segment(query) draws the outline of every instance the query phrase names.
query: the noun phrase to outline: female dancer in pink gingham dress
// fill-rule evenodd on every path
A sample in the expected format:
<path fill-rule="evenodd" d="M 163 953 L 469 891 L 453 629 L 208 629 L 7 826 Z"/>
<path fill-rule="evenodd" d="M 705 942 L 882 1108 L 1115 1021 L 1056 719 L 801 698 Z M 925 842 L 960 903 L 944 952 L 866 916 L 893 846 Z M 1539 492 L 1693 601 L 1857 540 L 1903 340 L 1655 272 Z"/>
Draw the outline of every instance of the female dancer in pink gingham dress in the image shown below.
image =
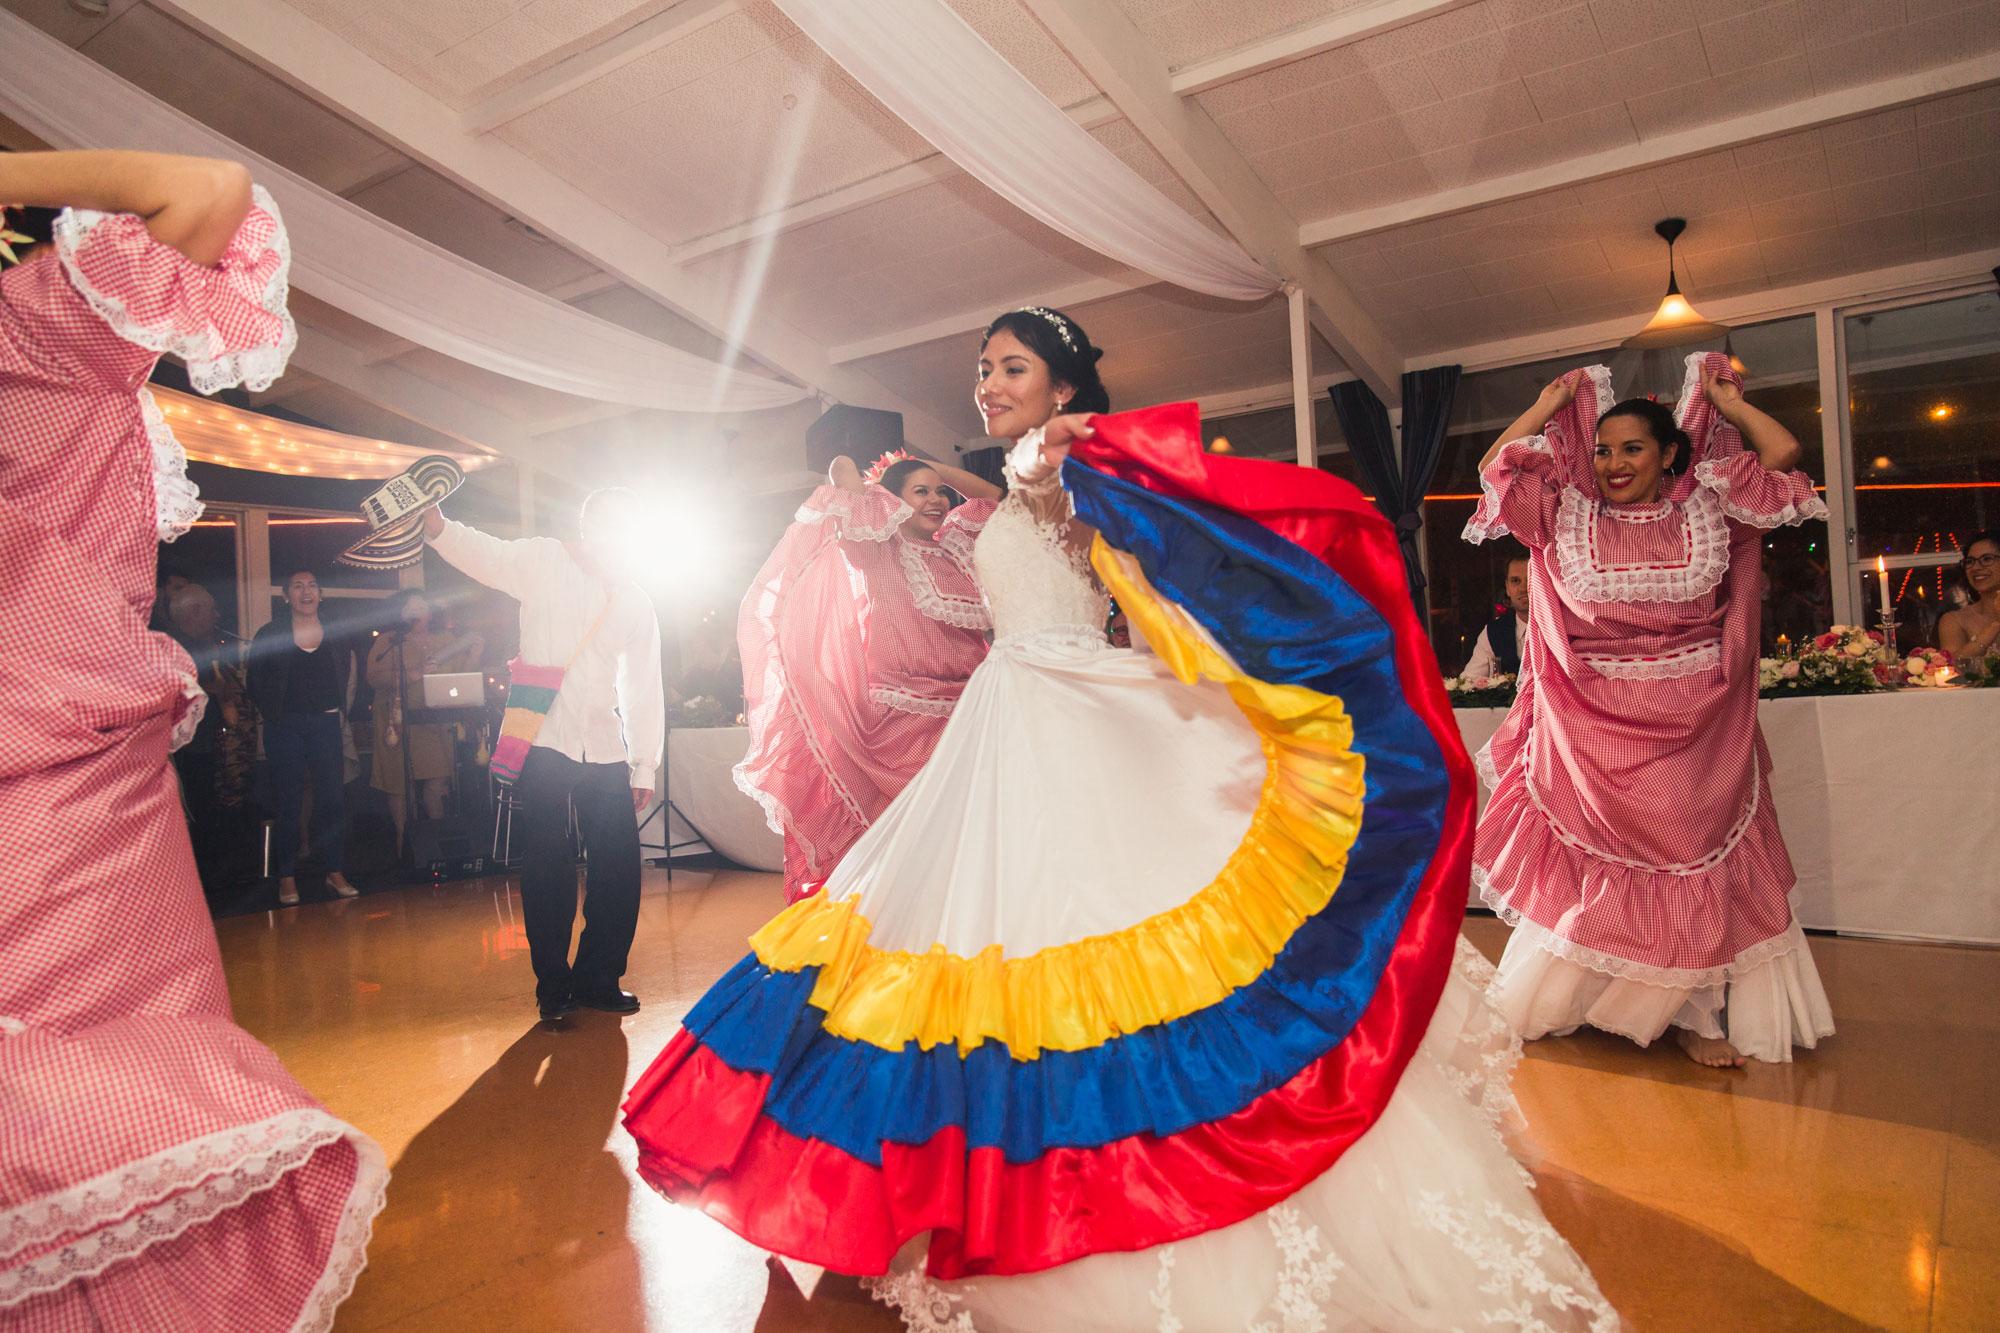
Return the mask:
<path fill-rule="evenodd" d="M 833 482 L 814 491 L 756 578 L 742 605 L 739 631 L 751 749 L 734 773 L 739 786 L 763 805 L 770 827 L 784 836 L 786 900 L 794 902 L 827 877 L 849 848 L 928 760 L 967 680 L 985 656 L 991 618 L 972 571 L 972 545 L 994 508 L 1000 489 L 960 470 L 907 458 L 878 468 L 866 483 L 850 460 L 834 460 Z M 948 484 L 975 498 L 951 509 L 943 487 Z"/>
<path fill-rule="evenodd" d="M 1785 1060 L 1834 1030 L 1824 991 L 1787 898 L 1795 879 L 1770 800 L 1768 754 L 1756 719 L 1762 531 L 1825 515 L 1787 430 L 1743 400 L 1740 378 L 1718 354 L 1692 356 L 1678 413 L 1645 399 L 1612 404 L 1608 371 L 1596 366 L 1556 381 L 1485 459 L 1482 500 L 1465 534 L 1473 542 L 1511 533 L 1531 548 L 1532 626 L 1518 701 L 1478 762 L 1492 794 L 1478 828 L 1473 874 L 1488 903 L 1515 926 L 1495 986 L 1495 1001 L 1527 1039 L 1590 1024 L 1647 1044 L 1673 1025 L 1690 1056 L 1708 1065 Z"/>
<path fill-rule="evenodd" d="M 296 336 L 285 308 L 289 248 L 273 205 L 234 164 L 123 153 L 0 154 L 0 198 L 130 211 L 60 213 L 42 252 L 0 274 L 0 772 L 0 1328 L 12 1333 L 88 1330 L 326 1330 L 357 1275 L 388 1176 L 381 1149 L 313 1101 L 269 1051 L 234 1024 L 216 942 L 195 870 L 168 748 L 192 735 L 203 702 L 190 659 L 168 636 L 147 630 L 158 541 L 177 538 L 200 513 L 181 451 L 144 385 L 162 351 L 180 355 L 196 388 L 265 387 L 281 372 Z"/>

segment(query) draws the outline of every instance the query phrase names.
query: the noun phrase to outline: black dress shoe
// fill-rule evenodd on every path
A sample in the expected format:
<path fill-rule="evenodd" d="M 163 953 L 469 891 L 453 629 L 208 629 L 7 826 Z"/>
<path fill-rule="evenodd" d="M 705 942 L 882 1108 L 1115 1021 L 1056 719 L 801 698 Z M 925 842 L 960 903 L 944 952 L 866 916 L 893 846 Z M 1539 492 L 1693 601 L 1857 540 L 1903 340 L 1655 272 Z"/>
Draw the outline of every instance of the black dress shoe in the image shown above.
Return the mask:
<path fill-rule="evenodd" d="M 621 989 L 605 993 L 577 993 L 575 1003 L 599 1011 L 620 1014 L 636 1013 L 640 1008 L 640 1001 L 635 994 Z"/>
<path fill-rule="evenodd" d="M 554 999 L 540 1001 L 538 1005 L 540 1018 L 544 1021 L 555 1021 L 577 1012 L 579 1006 L 575 999 L 567 996 Z"/>

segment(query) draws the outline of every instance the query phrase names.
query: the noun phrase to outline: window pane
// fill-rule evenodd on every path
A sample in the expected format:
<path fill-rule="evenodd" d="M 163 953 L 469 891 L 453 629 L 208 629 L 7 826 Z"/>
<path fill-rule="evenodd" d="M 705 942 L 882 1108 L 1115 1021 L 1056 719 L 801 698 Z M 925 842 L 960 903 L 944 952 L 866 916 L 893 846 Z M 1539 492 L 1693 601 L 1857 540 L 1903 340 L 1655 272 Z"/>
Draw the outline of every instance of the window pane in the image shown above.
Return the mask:
<path fill-rule="evenodd" d="M 1531 405 L 1545 384 L 1571 370 L 1597 363 L 1610 368 L 1614 392 L 1621 398 L 1651 394 L 1670 405 L 1679 400 L 1689 353 L 1724 349 L 1719 342 L 1641 351 L 1612 348 L 1466 375 L 1455 399 L 1445 447 L 1425 505 L 1425 538 L 1434 647 L 1444 669 L 1453 672 L 1463 665 L 1481 628 L 1499 611 L 1508 557 L 1518 549 L 1507 539 L 1472 547 L 1460 535 L 1479 497 L 1477 462 L 1507 426 Z M 1817 351 L 1812 317 L 1806 316 L 1732 330 L 1728 346 L 1746 370 L 1746 398 L 1792 430 L 1804 447 L 1803 470 L 1824 486 L 1824 462 L 1818 411 Z M 1766 598 L 1763 635 L 1768 646 L 1781 631 L 1795 639 L 1831 623 L 1826 525 L 1815 522 L 1770 533 L 1765 543 Z"/>
<path fill-rule="evenodd" d="M 2000 321 L 2000 295 L 1988 293 L 1847 318 L 1846 330 L 1856 501 L 1857 550 L 1865 569 L 1880 555 L 1952 553 L 1971 533 L 2000 523 Z M 1962 585 L 1956 574 L 1914 570 L 1890 573 L 1903 647 L 1936 643 L 1936 620 Z M 1880 592 L 1871 571 L 1862 582 L 1868 624 L 1879 623 Z"/>

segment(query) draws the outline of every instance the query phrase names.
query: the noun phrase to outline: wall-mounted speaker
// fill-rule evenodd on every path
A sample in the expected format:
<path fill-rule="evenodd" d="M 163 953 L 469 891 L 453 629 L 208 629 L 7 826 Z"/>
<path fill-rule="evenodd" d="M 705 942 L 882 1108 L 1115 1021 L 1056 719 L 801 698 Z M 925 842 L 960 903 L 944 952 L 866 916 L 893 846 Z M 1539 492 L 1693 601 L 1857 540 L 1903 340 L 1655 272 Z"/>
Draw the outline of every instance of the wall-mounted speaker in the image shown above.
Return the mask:
<path fill-rule="evenodd" d="M 806 468 L 816 473 L 825 475 L 834 457 L 843 455 L 853 459 L 864 472 L 880 454 L 901 448 L 904 444 L 902 414 L 895 412 L 836 404 L 827 410 L 806 432 Z"/>

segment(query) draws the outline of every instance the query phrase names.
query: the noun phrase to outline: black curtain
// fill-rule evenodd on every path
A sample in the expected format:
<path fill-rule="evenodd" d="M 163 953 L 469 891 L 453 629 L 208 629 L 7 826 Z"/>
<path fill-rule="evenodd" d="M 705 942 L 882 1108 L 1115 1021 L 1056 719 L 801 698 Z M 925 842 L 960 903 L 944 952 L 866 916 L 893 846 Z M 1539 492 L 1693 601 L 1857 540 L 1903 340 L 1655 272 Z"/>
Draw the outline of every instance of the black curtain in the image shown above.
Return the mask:
<path fill-rule="evenodd" d="M 1360 380 L 1331 385 L 1329 393 L 1350 450 L 1379 510 L 1395 525 L 1406 566 L 1406 576 L 1420 620 L 1428 627 L 1429 621 L 1418 541 L 1422 527 L 1421 506 L 1439 462 L 1462 366 L 1452 365 L 1405 373 L 1401 381 L 1403 408 L 1403 449 L 1399 460 L 1388 412 L 1377 396 Z"/>

